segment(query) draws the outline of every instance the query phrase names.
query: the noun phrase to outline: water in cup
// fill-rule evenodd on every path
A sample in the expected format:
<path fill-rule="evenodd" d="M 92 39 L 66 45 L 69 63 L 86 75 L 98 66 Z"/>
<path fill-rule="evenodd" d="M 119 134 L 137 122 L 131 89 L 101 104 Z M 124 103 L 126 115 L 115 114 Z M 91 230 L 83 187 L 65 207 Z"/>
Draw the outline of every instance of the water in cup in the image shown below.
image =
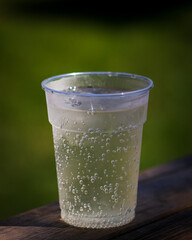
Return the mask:
<path fill-rule="evenodd" d="M 62 217 L 67 222 L 74 225 L 82 227 L 103 227 L 122 225 L 133 218 L 136 203 L 138 176 L 139 171 L 140 153 L 142 134 L 142 124 L 139 124 L 142 116 L 146 114 L 147 102 L 142 105 L 123 110 L 119 111 L 99 111 L 95 110 L 81 111 L 74 110 L 72 106 L 67 110 L 65 109 L 49 108 L 49 114 L 56 120 L 57 116 L 63 116 L 59 126 L 53 126 L 53 134 L 58 180 L 60 203 Z M 114 90 L 98 89 L 93 89 L 94 93 L 114 92 Z M 91 89 L 76 89 L 77 92 L 91 92 Z"/>

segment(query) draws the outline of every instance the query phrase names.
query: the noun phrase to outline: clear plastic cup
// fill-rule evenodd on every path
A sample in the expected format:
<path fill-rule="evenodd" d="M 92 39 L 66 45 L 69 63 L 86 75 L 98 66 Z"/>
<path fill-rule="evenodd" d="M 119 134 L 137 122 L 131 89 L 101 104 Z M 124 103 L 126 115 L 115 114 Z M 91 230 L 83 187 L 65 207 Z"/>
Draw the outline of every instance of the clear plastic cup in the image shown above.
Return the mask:
<path fill-rule="evenodd" d="M 46 94 L 48 117 L 53 129 L 53 134 L 57 174 L 59 194 L 59 200 L 61 211 L 61 217 L 65 222 L 74 226 L 90 228 L 106 228 L 124 225 L 132 221 L 135 215 L 140 158 L 143 125 L 146 120 L 149 91 L 153 87 L 153 82 L 148 78 L 137 75 L 124 73 L 106 72 L 86 72 L 82 73 L 75 73 L 60 75 L 47 79 L 42 82 L 42 86 Z"/>

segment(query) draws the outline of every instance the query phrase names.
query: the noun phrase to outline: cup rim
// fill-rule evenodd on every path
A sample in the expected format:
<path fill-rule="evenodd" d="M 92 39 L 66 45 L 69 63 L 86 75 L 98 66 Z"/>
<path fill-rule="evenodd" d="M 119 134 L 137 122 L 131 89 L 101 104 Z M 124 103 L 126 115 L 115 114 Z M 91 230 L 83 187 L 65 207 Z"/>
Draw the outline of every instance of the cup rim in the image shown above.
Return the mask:
<path fill-rule="evenodd" d="M 41 87 L 42 85 L 43 90 L 53 93 L 60 94 L 68 95 L 68 96 L 72 95 L 75 96 L 94 97 L 104 97 L 127 96 L 131 96 L 140 95 L 145 93 L 149 91 L 154 85 L 153 86 L 153 81 L 149 78 L 144 76 L 135 74 L 120 72 L 75 72 L 71 73 L 68 73 L 54 76 L 46 79 L 41 82 Z M 109 77 L 116 76 L 121 76 L 128 77 L 134 79 L 138 79 L 148 82 L 148 86 L 137 90 L 131 91 L 125 91 L 117 93 L 103 93 L 105 94 L 87 93 L 69 92 L 56 90 L 48 87 L 45 85 L 49 82 L 54 81 L 61 78 L 73 76 L 79 76 L 81 75 L 106 75 Z"/>

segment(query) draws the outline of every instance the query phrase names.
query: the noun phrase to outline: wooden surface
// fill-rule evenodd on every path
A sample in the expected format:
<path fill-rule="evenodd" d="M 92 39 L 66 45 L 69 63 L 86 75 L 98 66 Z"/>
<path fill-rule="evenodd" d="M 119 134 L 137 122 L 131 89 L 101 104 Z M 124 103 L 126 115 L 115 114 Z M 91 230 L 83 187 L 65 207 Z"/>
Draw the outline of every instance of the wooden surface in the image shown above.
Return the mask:
<path fill-rule="evenodd" d="M 103 230 L 96 230 L 76 228 L 68 225 L 60 220 L 60 213 L 59 206 L 57 202 L 26 212 L 0 222 L 0 240 L 61 240 L 71 240 L 82 239 L 99 240 L 97 239 L 123 240 L 127 239 L 129 240 L 144 239 L 149 240 L 153 239 L 157 240 L 161 239 L 162 240 L 168 239 L 175 240 L 192 240 L 192 156 L 191 156 L 142 172 L 140 175 L 138 194 L 138 201 L 136 211 L 136 217 L 132 223 L 122 227 Z"/>

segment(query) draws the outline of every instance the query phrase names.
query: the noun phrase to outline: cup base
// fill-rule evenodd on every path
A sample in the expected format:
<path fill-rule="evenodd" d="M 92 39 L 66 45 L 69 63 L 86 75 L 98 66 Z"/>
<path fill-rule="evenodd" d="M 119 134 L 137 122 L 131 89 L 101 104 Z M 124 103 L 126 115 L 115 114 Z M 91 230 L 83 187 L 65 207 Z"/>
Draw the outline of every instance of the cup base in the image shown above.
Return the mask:
<path fill-rule="evenodd" d="M 62 220 L 68 224 L 76 227 L 85 228 L 89 228 L 98 229 L 118 227 L 125 225 L 129 223 L 133 220 L 135 216 L 135 212 L 126 214 L 127 215 L 121 215 L 109 217 L 102 218 L 104 217 L 98 217 L 78 216 L 66 213 L 61 211 L 61 216 Z"/>

